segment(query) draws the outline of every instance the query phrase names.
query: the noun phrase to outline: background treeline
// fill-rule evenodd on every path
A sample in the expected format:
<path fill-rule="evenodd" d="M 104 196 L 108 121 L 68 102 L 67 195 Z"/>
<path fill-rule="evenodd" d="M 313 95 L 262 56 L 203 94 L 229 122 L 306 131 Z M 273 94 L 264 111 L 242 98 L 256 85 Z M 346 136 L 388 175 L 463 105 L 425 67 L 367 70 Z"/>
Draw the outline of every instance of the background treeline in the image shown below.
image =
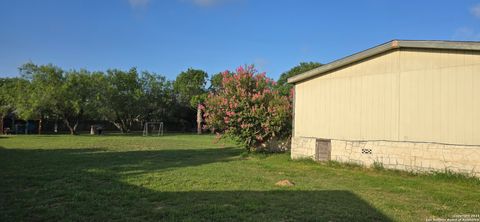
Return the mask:
<path fill-rule="evenodd" d="M 26 131 L 39 133 L 56 131 L 57 127 L 67 129 L 71 134 L 75 134 L 79 131 L 89 129 L 91 125 L 101 123 L 110 131 L 114 127 L 124 134 L 136 130 L 141 130 L 145 122 L 162 121 L 167 131 L 192 131 L 197 127 L 200 131 L 201 116 L 197 108 L 208 92 L 218 90 L 221 86 L 222 74 L 216 74 L 209 77 L 205 71 L 194 69 L 189 69 L 179 74 L 174 81 L 167 80 L 165 76 L 146 71 L 139 72 L 135 67 L 128 70 L 111 69 L 104 72 L 92 72 L 84 69 L 78 70 L 64 70 L 52 64 L 44 65 L 39 65 L 32 63 L 26 63 L 20 67 L 20 77 L 12 78 L 0 78 L 0 133 L 4 132 L 4 126 L 15 132 L 15 121 L 18 123 L 30 120 L 33 124 L 25 126 Z M 281 75 L 278 86 L 287 95 L 291 87 L 285 80 L 289 77 L 319 66 L 319 63 L 302 63 Z"/>

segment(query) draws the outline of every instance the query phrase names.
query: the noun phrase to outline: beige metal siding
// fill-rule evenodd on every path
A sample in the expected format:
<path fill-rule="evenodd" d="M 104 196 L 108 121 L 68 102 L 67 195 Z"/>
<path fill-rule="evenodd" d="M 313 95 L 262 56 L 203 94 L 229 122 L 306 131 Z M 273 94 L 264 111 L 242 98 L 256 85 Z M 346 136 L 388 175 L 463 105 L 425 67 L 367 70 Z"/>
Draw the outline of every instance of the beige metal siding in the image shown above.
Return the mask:
<path fill-rule="evenodd" d="M 324 75 L 296 84 L 295 125 L 295 136 L 350 140 L 380 140 L 430 142 L 476 145 L 480 145 L 480 53 L 471 51 L 400 49 L 388 52 L 328 73 Z"/>

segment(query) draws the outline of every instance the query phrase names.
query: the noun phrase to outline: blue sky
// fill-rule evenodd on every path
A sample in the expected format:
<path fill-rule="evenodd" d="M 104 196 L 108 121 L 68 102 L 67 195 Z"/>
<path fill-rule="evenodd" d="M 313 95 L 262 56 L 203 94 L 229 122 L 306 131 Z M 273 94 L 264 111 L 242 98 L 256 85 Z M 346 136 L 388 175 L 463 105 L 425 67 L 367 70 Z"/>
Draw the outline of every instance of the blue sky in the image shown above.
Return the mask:
<path fill-rule="evenodd" d="M 259 70 L 267 72 L 268 76 L 277 79 L 280 74 L 302 61 L 314 61 L 325 63 L 393 39 L 466 40 L 480 40 L 480 1 L 458 0 L 387 1 L 383 0 L 354 1 L 282 0 L 67 0 L 0 0 L 0 77 L 19 75 L 16 67 L 28 61 L 40 64 L 52 63 L 66 69 L 86 68 L 90 70 L 105 70 L 109 68 L 127 69 L 134 66 L 141 70 L 153 71 L 173 79 L 180 72 L 190 67 L 202 69 L 212 74 L 244 64 L 255 64 Z"/>

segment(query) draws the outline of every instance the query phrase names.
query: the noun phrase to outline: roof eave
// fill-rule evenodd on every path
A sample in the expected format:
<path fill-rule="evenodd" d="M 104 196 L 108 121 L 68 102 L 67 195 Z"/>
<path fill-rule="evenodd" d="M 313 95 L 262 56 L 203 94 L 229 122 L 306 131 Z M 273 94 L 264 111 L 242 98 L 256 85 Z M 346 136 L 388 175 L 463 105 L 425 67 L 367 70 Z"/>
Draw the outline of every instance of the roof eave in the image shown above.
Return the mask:
<path fill-rule="evenodd" d="M 394 40 L 377 46 L 346 57 L 335 61 L 293 77 L 289 78 L 287 82 L 293 84 L 299 82 L 312 78 L 327 72 L 364 59 L 377 55 L 390 50 L 401 48 L 411 48 L 430 49 L 463 50 L 471 50 L 480 51 L 480 42 L 465 42 L 443 41 L 422 41 L 400 40 Z"/>

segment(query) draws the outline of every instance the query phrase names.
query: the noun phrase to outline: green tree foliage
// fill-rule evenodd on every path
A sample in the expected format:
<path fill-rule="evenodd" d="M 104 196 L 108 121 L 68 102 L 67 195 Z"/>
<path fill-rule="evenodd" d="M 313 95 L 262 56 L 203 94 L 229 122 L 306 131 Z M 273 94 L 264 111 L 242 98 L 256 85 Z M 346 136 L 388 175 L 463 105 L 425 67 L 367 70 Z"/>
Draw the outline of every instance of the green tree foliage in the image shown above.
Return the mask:
<path fill-rule="evenodd" d="M 18 86 L 16 102 L 17 100 L 17 107 L 16 114 L 23 119 L 27 120 L 32 119 L 39 120 L 39 133 L 41 132 L 42 124 L 42 119 L 59 114 L 59 106 L 61 106 L 63 96 L 61 90 L 65 81 L 64 71 L 58 67 L 51 64 L 38 66 L 32 63 L 26 63 L 19 68 L 22 78 L 27 82 L 20 83 Z"/>
<path fill-rule="evenodd" d="M 6 79 L 1 79 L 0 115 L 4 116 L 11 112 L 22 119 L 27 120 L 39 120 L 39 133 L 41 130 L 42 120 L 61 120 L 69 130 L 71 134 L 76 134 L 80 124 L 86 120 L 94 120 L 109 121 L 124 134 L 148 121 L 169 121 L 181 126 L 191 126 L 195 120 L 195 110 L 198 134 L 202 132 L 202 125 L 203 120 L 202 109 L 206 100 L 213 104 L 211 99 L 207 97 L 209 91 L 211 95 L 222 96 L 228 99 L 247 104 L 243 107 L 245 116 L 250 108 L 257 110 L 251 122 L 245 122 L 242 129 L 231 134 L 238 135 L 240 131 L 245 136 L 239 137 L 249 141 L 243 143 L 250 147 L 269 140 L 274 137 L 283 137 L 289 128 L 288 112 L 283 101 L 289 101 L 289 97 L 282 96 L 282 89 L 263 75 L 257 74 L 251 66 L 235 73 L 229 72 L 213 75 L 210 79 L 210 88 L 206 89 L 208 74 L 202 70 L 194 69 L 189 69 L 179 74 L 175 81 L 169 81 L 163 76 L 148 72 L 138 72 L 135 67 L 128 70 L 111 69 L 104 72 L 91 72 L 83 69 L 65 71 L 58 67 L 51 64 L 45 65 L 37 65 L 31 62 L 20 66 L 21 77 L 11 83 Z M 231 79 L 242 78 L 248 85 L 233 85 L 224 81 Z M 210 128 L 227 132 L 233 132 L 226 127 L 214 125 L 210 118 Z M 232 93 L 241 90 L 248 92 L 244 99 Z M 298 67 L 289 72 L 301 72 Z M 281 76 L 286 80 L 290 73 Z M 262 127 L 262 131 L 257 130 L 258 125 Z M 284 80 L 281 86 L 286 86 Z M 224 114 L 218 113 L 217 117 Z M 248 125 L 253 123 L 253 128 Z M 230 114 L 235 110 L 229 110 Z M 306 64 L 312 66 L 316 64 Z"/>
<path fill-rule="evenodd" d="M 210 84 L 209 91 L 211 92 L 215 92 L 219 91 L 222 87 L 223 76 L 225 75 L 232 76 L 234 73 L 227 70 L 228 71 L 218 73 L 213 75 L 210 79 Z"/>
<path fill-rule="evenodd" d="M 99 95 L 101 94 L 99 84 L 105 81 L 102 73 L 91 73 L 85 70 L 75 71 L 77 70 L 64 71 L 58 67 L 51 65 L 36 65 L 32 63 L 28 63 L 23 65 L 20 69 L 23 78 L 28 82 L 17 91 L 18 95 L 17 102 L 17 114 L 24 119 L 40 119 L 39 132 L 41 131 L 41 121 L 45 118 L 61 118 L 72 134 L 76 134 L 78 125 L 82 118 L 94 116 L 97 106 L 101 103 Z"/>
<path fill-rule="evenodd" d="M 76 134 L 78 125 L 81 120 L 86 117 L 94 117 L 97 113 L 96 109 L 102 103 L 101 96 L 102 92 L 100 83 L 105 82 L 102 73 L 91 73 L 85 70 L 75 71 L 77 70 L 71 70 L 73 71 L 66 72 L 64 76 L 64 81 L 62 85 L 58 90 L 59 96 L 59 100 L 54 112 L 61 118 L 69 129 L 71 134 Z"/>
<path fill-rule="evenodd" d="M 202 129 L 201 125 L 202 121 L 202 116 L 200 107 L 206 97 L 206 91 L 205 86 L 207 81 L 208 75 L 205 71 L 190 68 L 190 69 L 179 74 L 176 79 L 174 83 L 174 90 L 180 103 L 189 106 L 193 109 L 197 109 L 197 133 L 200 134 L 202 133 Z"/>
<path fill-rule="evenodd" d="M 282 73 L 277 82 L 277 88 L 280 92 L 281 94 L 286 96 L 290 94 L 290 90 L 292 89 L 293 85 L 287 82 L 288 78 L 298 75 L 316 68 L 320 67 L 322 64 L 315 62 L 301 62 L 300 64 L 292 68 L 286 72 Z"/>
<path fill-rule="evenodd" d="M 4 131 L 3 126 L 3 120 L 7 114 L 14 111 L 16 106 L 15 101 L 15 96 L 17 86 L 20 80 L 21 79 L 15 78 L 0 78 L 0 134 L 3 134 Z"/>
<path fill-rule="evenodd" d="M 154 73 L 144 72 L 140 76 L 135 68 L 125 71 L 114 69 L 108 70 L 106 74 L 101 72 L 90 72 L 86 70 L 75 70 L 65 71 L 53 65 L 36 65 L 32 63 L 27 63 L 19 67 L 22 75 L 15 85 L 15 113 L 24 120 L 35 119 L 40 120 L 39 131 L 41 130 L 41 120 L 45 118 L 61 119 L 72 134 L 76 134 L 79 123 L 84 119 L 95 120 L 108 120 L 124 133 L 129 132 L 134 124 L 155 120 L 162 120 L 168 116 L 168 106 L 172 106 L 173 96 L 173 87 L 171 82 L 167 81 L 165 77 Z M 3 95 L 0 102 L 4 103 Z M 7 113 L 11 110 L 5 108 Z"/>
<path fill-rule="evenodd" d="M 140 76 L 135 68 L 125 71 L 115 69 L 107 71 L 105 91 L 103 97 L 103 107 L 100 108 L 102 116 L 113 124 L 123 133 L 128 133 L 135 123 L 143 123 L 149 121 L 160 121 L 167 118 L 169 112 L 169 108 L 172 104 L 173 89 L 171 82 L 167 81 L 165 77 L 154 73 L 147 72 L 143 72 Z"/>
<path fill-rule="evenodd" d="M 163 76 L 148 72 L 142 72 L 140 80 L 143 90 L 141 115 L 140 119 L 144 122 L 153 121 L 161 121 L 167 119 L 171 114 L 170 107 L 174 106 L 173 99 L 173 83 L 169 81 Z"/>
<path fill-rule="evenodd" d="M 128 133 L 135 122 L 139 117 L 142 107 L 142 98 L 143 94 L 142 89 L 142 84 L 138 75 L 136 68 L 133 68 L 128 71 L 124 71 L 116 69 L 110 70 L 107 71 L 107 85 L 105 93 L 105 108 L 103 112 L 104 117 L 112 123 L 123 133 Z"/>
<path fill-rule="evenodd" d="M 203 94 L 206 92 L 205 87 L 207 81 L 208 75 L 205 71 L 196 69 L 189 68 L 188 70 L 180 73 L 177 77 L 174 83 L 174 91 L 177 93 L 178 99 L 181 103 L 189 105 L 193 108 L 196 108 L 198 104 L 198 96 Z"/>

